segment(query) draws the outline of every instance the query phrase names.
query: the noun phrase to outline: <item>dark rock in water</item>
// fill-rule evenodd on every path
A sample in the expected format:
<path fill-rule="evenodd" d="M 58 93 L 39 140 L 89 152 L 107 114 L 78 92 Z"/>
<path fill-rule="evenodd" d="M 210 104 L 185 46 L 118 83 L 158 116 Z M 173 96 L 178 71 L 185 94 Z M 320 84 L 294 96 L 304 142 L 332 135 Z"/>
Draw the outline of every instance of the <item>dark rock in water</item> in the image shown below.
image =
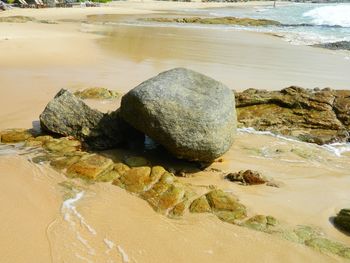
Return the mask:
<path fill-rule="evenodd" d="M 268 180 L 262 176 L 259 172 L 250 170 L 243 170 L 236 173 L 230 173 L 224 177 L 227 179 L 234 182 L 239 182 L 245 185 L 250 185 L 265 184 Z"/>
<path fill-rule="evenodd" d="M 162 145 L 171 153 L 177 157 L 189 160 L 209 162 L 226 152 L 232 144 L 236 128 L 236 117 L 234 97 L 232 91 L 220 83 L 202 74 L 183 68 L 177 68 L 162 73 L 144 82 L 123 96 L 121 104 L 121 116 L 135 128 L 141 131 L 158 143 Z"/>
<path fill-rule="evenodd" d="M 236 101 L 238 121 L 240 126 L 248 127 L 252 127 L 257 130 L 268 131 L 288 136 L 292 136 L 307 142 L 311 142 L 319 144 L 324 144 L 334 142 L 344 142 L 349 141 L 350 119 L 350 91 L 345 90 L 317 89 L 313 90 L 292 86 L 279 91 L 271 91 L 251 89 L 236 93 Z"/>
<path fill-rule="evenodd" d="M 334 50 L 350 50 L 350 41 L 339 41 L 337 42 L 326 43 L 312 45 L 315 47 L 319 47 Z"/>
<path fill-rule="evenodd" d="M 273 25 L 277 26 L 281 25 L 280 22 L 274 20 L 262 19 L 245 18 L 231 17 L 189 17 L 178 18 L 160 17 L 150 18 L 142 19 L 140 20 L 153 22 L 174 23 L 182 23 L 207 24 L 216 25 L 220 24 L 227 25 L 252 26 L 269 26 Z"/>
<path fill-rule="evenodd" d="M 342 209 L 334 219 L 334 223 L 338 228 L 347 232 L 350 233 L 350 209 Z"/>
<path fill-rule="evenodd" d="M 122 143 L 124 139 L 123 134 L 124 121 L 119 117 L 119 113 L 117 111 L 110 114 L 105 114 L 96 110 L 92 109 L 81 100 L 76 97 L 69 91 L 62 89 L 48 104 L 40 116 L 40 122 L 43 129 L 49 132 L 65 136 L 72 136 L 84 142 L 89 146 L 96 149 L 105 149 L 112 148 Z"/>

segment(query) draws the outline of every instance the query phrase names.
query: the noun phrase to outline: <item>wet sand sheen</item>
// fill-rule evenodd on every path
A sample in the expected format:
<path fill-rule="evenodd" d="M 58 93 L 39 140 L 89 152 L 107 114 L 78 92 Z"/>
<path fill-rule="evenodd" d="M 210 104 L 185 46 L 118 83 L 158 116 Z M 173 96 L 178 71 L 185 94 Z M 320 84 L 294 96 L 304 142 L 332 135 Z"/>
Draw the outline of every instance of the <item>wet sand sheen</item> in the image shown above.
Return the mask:
<path fill-rule="evenodd" d="M 119 25 L 102 28 L 91 28 L 86 30 L 105 31 L 108 37 L 98 40 L 102 47 L 110 51 L 110 55 L 122 60 L 133 61 L 137 67 L 141 66 L 151 68 L 159 71 L 179 66 L 186 67 L 202 72 L 222 81 L 233 89 L 239 90 L 247 88 L 281 89 L 290 85 L 297 85 L 309 88 L 329 86 L 340 89 L 348 89 L 349 78 L 347 72 L 350 65 L 350 61 L 346 60 L 341 54 L 333 54 L 329 51 L 303 46 L 293 46 L 288 43 L 269 35 L 264 35 L 251 32 L 240 32 L 228 28 L 224 29 L 213 28 L 192 28 L 184 26 L 167 26 L 164 22 L 161 27 L 153 26 L 133 26 Z"/>

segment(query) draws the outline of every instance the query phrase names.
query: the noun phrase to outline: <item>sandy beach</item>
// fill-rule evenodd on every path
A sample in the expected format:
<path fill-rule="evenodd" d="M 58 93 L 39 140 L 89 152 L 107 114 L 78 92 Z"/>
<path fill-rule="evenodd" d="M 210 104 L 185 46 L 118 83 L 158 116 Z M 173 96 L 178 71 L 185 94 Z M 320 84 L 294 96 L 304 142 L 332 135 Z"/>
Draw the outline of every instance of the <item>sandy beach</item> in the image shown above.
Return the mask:
<path fill-rule="evenodd" d="M 104 87 L 124 94 L 138 84 L 162 71 L 177 67 L 184 67 L 198 71 L 222 82 L 232 89 L 240 91 L 250 88 L 275 90 L 294 85 L 310 88 L 350 89 L 350 60 L 342 53 L 314 47 L 293 45 L 278 37 L 261 33 L 233 30 L 219 30 L 211 28 L 175 27 L 162 27 L 124 24 L 108 25 L 94 21 L 95 15 L 101 19 L 108 14 L 126 21 L 145 15 L 215 7 L 249 8 L 259 5 L 272 5 L 268 2 L 230 3 L 198 3 L 125 1 L 109 3 L 100 7 L 86 8 L 14 9 L 0 13 L 0 17 L 27 16 L 36 20 L 24 23 L 0 22 L 0 130 L 11 128 L 30 128 L 38 125 L 38 118 L 46 105 L 61 88 L 76 90 L 95 86 Z M 0 149 L 0 262 L 7 262 L 241 262 L 348 262 L 344 258 L 320 253 L 305 246 L 270 235 L 223 222 L 211 214 L 188 214 L 180 219 L 170 219 L 158 214 L 142 199 L 108 183 L 86 184 L 77 180 L 78 190 L 71 198 L 72 203 L 66 203 L 63 197 L 67 189 L 58 184 L 67 179 L 47 165 L 34 164 L 19 150 Z M 233 146 L 223 157 L 223 162 L 213 164 L 212 168 L 227 172 L 249 169 L 258 170 L 281 183 L 282 187 L 253 186 L 249 187 L 235 184 L 223 179 L 222 173 L 203 171 L 178 180 L 200 187 L 215 185 L 235 194 L 248 208 L 250 214 L 269 214 L 290 226 L 310 225 L 321 229 L 326 236 L 350 246 L 350 237 L 333 227 L 329 217 L 350 204 L 348 192 L 350 155 L 339 156 L 317 145 L 285 140 L 268 135 L 251 134 L 241 131 L 237 135 Z M 117 109 L 120 104 L 120 98 L 110 101 L 87 101 L 91 106 L 105 112 Z M 262 154 L 260 149 L 265 149 L 268 154 Z M 297 152 L 308 152 L 307 157 Z M 81 199 L 72 200 L 81 194 Z M 160 162 L 167 163 L 160 157 Z"/>

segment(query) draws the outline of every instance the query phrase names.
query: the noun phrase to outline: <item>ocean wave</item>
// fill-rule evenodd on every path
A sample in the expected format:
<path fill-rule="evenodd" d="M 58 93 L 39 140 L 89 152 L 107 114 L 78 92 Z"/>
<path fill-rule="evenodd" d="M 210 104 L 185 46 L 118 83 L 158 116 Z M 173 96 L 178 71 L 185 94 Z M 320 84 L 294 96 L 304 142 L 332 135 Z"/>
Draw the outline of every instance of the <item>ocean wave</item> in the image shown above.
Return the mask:
<path fill-rule="evenodd" d="M 350 5 L 342 4 L 344 5 L 340 5 L 324 6 L 315 8 L 303 14 L 304 17 L 307 17 L 312 19 L 312 23 L 316 25 L 338 26 L 343 27 L 350 27 Z"/>

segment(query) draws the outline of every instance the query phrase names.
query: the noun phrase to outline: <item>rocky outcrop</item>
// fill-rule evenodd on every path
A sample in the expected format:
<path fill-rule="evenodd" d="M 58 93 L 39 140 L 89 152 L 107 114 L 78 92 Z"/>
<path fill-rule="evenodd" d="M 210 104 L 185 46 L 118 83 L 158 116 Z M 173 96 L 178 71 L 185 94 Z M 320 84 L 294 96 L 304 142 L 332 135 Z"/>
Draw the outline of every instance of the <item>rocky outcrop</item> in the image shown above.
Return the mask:
<path fill-rule="evenodd" d="M 344 142 L 349 141 L 350 119 L 350 91 L 344 90 L 332 90 L 327 88 L 322 90 L 316 89 L 313 90 L 292 86 L 279 91 L 271 91 L 251 89 L 235 93 L 238 122 L 240 127 L 251 127 L 261 131 L 270 131 L 278 134 L 296 137 L 303 141 L 321 144 L 336 142 Z"/>
<path fill-rule="evenodd" d="M 337 215 L 334 219 L 334 222 L 335 226 L 342 230 L 347 232 L 350 233 L 350 209 L 342 209 Z"/>
<path fill-rule="evenodd" d="M 339 42 L 335 42 L 327 43 L 318 44 L 312 45 L 315 47 L 319 47 L 328 49 L 333 50 L 350 50 L 350 41 L 337 41 Z"/>
<path fill-rule="evenodd" d="M 250 26 L 263 26 L 280 25 L 280 22 L 274 20 L 262 19 L 243 18 L 231 17 L 210 17 L 206 18 L 200 17 L 192 17 L 174 18 L 160 17 L 157 17 L 153 18 L 146 18 L 141 20 L 146 21 L 154 22 L 177 23 L 184 23 L 207 24 L 214 24 L 212 25 L 218 24 L 229 25 Z"/>
<path fill-rule="evenodd" d="M 97 149 L 107 149 L 112 148 L 124 142 L 123 129 L 127 129 L 128 127 L 120 117 L 118 112 L 114 112 L 109 114 L 105 114 L 96 110 L 92 109 L 81 100 L 73 95 L 71 92 L 62 89 L 48 104 L 40 116 L 40 120 L 41 126 L 45 131 L 63 136 L 72 136 L 82 141 L 92 148 Z"/>
<path fill-rule="evenodd" d="M 142 83 L 123 96 L 120 109 L 121 115 L 129 124 L 166 148 L 170 153 L 179 158 L 196 161 L 210 162 L 227 151 L 233 143 L 233 139 L 236 129 L 236 116 L 233 93 L 221 83 L 199 73 L 183 68 L 177 68 L 162 73 Z"/>
<path fill-rule="evenodd" d="M 171 218 L 179 218 L 189 211 L 193 213 L 209 213 L 214 215 L 222 221 L 280 237 L 287 240 L 308 246 L 323 253 L 337 255 L 350 260 L 350 248 L 346 245 L 327 238 L 324 233 L 312 227 L 306 226 L 291 227 L 280 222 L 272 216 L 258 215 L 248 216 L 248 209 L 231 193 L 218 189 L 213 186 L 208 186 L 208 192 L 204 194 L 197 192 L 198 186 L 192 185 L 177 178 L 161 166 L 152 166 L 144 157 L 138 156 L 129 157 L 125 159 L 134 167 L 121 162 L 115 162 L 109 158 L 99 154 L 81 151 L 81 142 L 71 137 L 54 138 L 48 135 L 36 135 L 27 130 L 15 129 L 0 133 L 16 139 L 10 143 L 22 142 L 21 154 L 27 154 L 27 159 L 39 164 L 47 163 L 55 169 L 65 174 L 68 179 L 58 183 L 64 189 L 63 198 L 72 198 L 76 195 L 76 191 L 85 189 L 87 185 L 99 182 L 110 182 L 143 199 L 149 203 L 155 211 Z M 337 215 L 347 217 L 349 211 L 345 209 Z M 89 184 L 79 182 L 76 178 L 82 179 Z M 29 138 L 26 133 L 31 134 Z"/>

